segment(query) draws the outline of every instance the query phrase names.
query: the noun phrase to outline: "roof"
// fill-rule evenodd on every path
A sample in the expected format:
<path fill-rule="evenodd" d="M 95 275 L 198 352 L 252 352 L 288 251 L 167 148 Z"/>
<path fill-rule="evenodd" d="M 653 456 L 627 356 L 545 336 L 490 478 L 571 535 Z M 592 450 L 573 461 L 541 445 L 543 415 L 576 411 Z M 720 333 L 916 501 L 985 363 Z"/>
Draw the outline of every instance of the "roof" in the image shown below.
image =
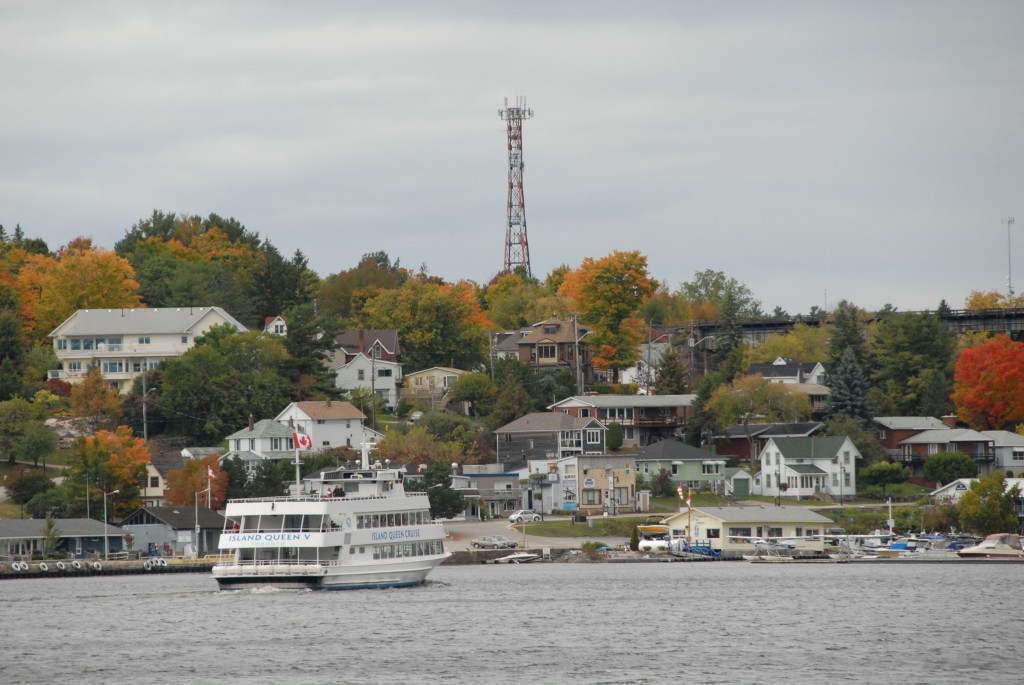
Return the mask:
<path fill-rule="evenodd" d="M 312 419 L 317 420 L 321 419 L 325 420 L 354 419 L 366 420 L 366 416 L 350 402 L 329 400 L 325 401 L 308 401 L 294 402 L 293 405 Z"/>
<path fill-rule="evenodd" d="M 12 519 L 10 520 L 0 520 L 0 539 L 6 539 L 43 538 L 46 524 L 46 519 Z M 76 537 L 102 537 L 104 533 L 104 522 L 89 518 L 73 518 L 71 519 L 56 519 L 55 523 L 63 538 Z M 119 536 L 124 533 L 118 526 L 108 525 L 108 535 Z"/>
<path fill-rule="evenodd" d="M 247 328 L 219 307 L 195 307 L 163 308 L 79 309 L 50 333 L 50 337 L 83 335 L 138 334 L 154 334 L 189 333 L 212 314 L 222 318 L 241 332 L 245 332 Z"/>
<path fill-rule="evenodd" d="M 404 374 L 407 378 L 419 375 L 424 375 L 434 371 L 439 371 L 456 375 L 460 375 L 466 372 L 464 370 L 448 367 L 435 366 L 417 371 Z"/>
<path fill-rule="evenodd" d="M 731 438 L 746 438 L 746 432 L 749 428 L 751 437 L 797 437 L 808 436 L 821 430 L 825 425 L 820 422 L 795 422 L 791 423 L 749 424 L 745 428 L 741 423 L 726 431 L 726 435 Z"/>
<path fill-rule="evenodd" d="M 253 429 L 247 427 L 226 437 L 227 440 L 235 439 L 254 438 L 276 438 L 274 437 L 287 438 L 292 437 L 292 429 L 272 419 L 264 419 L 254 423 Z"/>
<path fill-rule="evenodd" d="M 1000 430 L 993 430 L 989 431 L 979 431 L 984 435 L 992 439 L 995 447 L 1014 446 L 1024 446 L 1024 436 L 1010 431 Z"/>
<path fill-rule="evenodd" d="M 811 511 L 804 507 L 782 506 L 738 506 L 736 507 L 694 507 L 694 510 L 726 522 L 776 523 L 812 523 L 833 524 L 831 519 Z M 685 520 L 686 512 L 672 516 L 669 520 L 681 517 Z"/>
<path fill-rule="evenodd" d="M 125 518 L 121 525 L 125 527 L 133 525 L 146 525 L 141 521 L 143 514 L 147 514 L 176 530 L 189 530 L 195 528 L 197 521 L 201 528 L 214 529 L 223 529 L 224 523 L 224 517 L 218 512 L 205 507 L 183 506 L 151 506 L 140 508 Z"/>
<path fill-rule="evenodd" d="M 336 345 L 350 355 L 360 352 L 364 352 L 372 348 L 378 342 L 384 350 L 391 354 L 398 355 L 398 331 L 394 329 L 354 329 L 337 334 L 334 339 Z M 361 336 L 363 343 L 360 347 Z"/>
<path fill-rule="evenodd" d="M 169 472 L 173 470 L 181 470 L 184 465 L 184 459 L 180 453 L 169 452 L 171 453 L 157 454 L 151 455 L 150 462 L 160 475 L 166 477 Z"/>
<path fill-rule="evenodd" d="M 516 344 L 534 344 L 540 341 L 550 341 L 558 343 L 574 343 L 577 339 L 577 335 L 580 339 L 591 329 L 571 320 L 561 320 L 555 316 L 531 326 L 534 329 L 518 340 Z"/>
<path fill-rule="evenodd" d="M 802 375 L 810 375 L 820 364 L 820 362 L 800 362 L 790 358 L 780 357 L 771 362 L 757 363 L 750 364 L 748 368 L 748 374 L 752 375 L 759 374 L 766 378 L 779 377 L 796 377 L 799 372 Z"/>
<path fill-rule="evenodd" d="M 794 472 L 803 475 L 826 475 L 826 471 L 812 464 L 791 464 L 787 463 L 785 467 Z"/>
<path fill-rule="evenodd" d="M 992 442 L 993 438 L 972 429 L 959 428 L 953 429 L 946 427 L 942 429 L 925 430 L 902 440 L 898 444 L 946 444 L 964 442 Z"/>
<path fill-rule="evenodd" d="M 641 395 L 603 394 L 601 395 L 586 395 L 569 397 L 549 406 L 550 409 L 569 404 L 580 404 L 597 408 L 613 408 L 626 406 L 644 408 L 691 406 L 696 396 L 695 394 L 649 395 Z"/>
<path fill-rule="evenodd" d="M 948 429 L 949 427 L 940 420 L 934 417 L 900 416 L 887 416 L 885 417 L 874 417 L 873 421 L 891 430 L 916 430 L 939 429 Z"/>
<path fill-rule="evenodd" d="M 719 456 L 712 452 L 692 446 L 681 441 L 672 439 L 664 439 L 640 448 L 636 455 L 637 461 L 650 460 L 704 460 Z"/>
<path fill-rule="evenodd" d="M 814 436 L 810 437 L 776 437 L 771 440 L 786 459 L 830 459 L 836 456 L 847 440 L 847 436 Z"/>
<path fill-rule="evenodd" d="M 605 429 L 604 425 L 595 418 L 574 417 L 560 412 L 534 412 L 519 418 L 497 429 L 494 433 L 537 432 L 548 432 L 572 430 L 580 430 L 590 427 Z"/>

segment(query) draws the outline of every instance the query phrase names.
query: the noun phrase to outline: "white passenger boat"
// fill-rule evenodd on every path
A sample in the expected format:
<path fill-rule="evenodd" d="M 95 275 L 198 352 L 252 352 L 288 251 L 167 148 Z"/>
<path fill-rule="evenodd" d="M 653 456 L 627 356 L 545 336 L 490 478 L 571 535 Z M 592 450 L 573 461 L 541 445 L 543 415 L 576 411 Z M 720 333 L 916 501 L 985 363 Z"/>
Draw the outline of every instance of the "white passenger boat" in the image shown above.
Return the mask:
<path fill-rule="evenodd" d="M 431 518 L 427 493 L 406 492 L 403 483 L 404 472 L 397 468 L 369 468 L 364 450 L 361 468 L 326 472 L 312 480 L 296 481 L 291 496 L 229 500 L 225 514 L 227 523 L 218 543 L 222 551 L 233 553 L 232 561 L 215 565 L 212 572 L 221 589 L 266 588 L 355 589 L 410 586 L 424 583 L 428 573 L 451 555 L 444 548 L 445 531 L 443 525 Z"/>

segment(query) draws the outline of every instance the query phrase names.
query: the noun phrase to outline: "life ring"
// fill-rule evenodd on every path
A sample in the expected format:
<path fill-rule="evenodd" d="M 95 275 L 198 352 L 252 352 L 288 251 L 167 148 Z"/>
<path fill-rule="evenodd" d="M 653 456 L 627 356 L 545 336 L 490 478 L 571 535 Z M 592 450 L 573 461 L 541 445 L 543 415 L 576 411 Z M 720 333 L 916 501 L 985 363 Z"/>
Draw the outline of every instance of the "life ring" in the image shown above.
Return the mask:
<path fill-rule="evenodd" d="M 167 560 L 163 558 L 160 558 L 159 561 L 160 566 L 165 567 L 167 566 Z"/>
<path fill-rule="evenodd" d="M 30 570 L 30 565 L 28 562 L 22 561 L 20 564 L 21 571 L 26 572 Z"/>
<path fill-rule="evenodd" d="M 44 572 L 49 570 L 48 566 L 45 562 L 41 562 L 39 565 L 39 570 Z"/>
<path fill-rule="evenodd" d="M 57 570 L 62 572 L 66 570 L 66 567 L 64 563 L 60 561 L 59 560 L 56 564 L 56 566 Z"/>
<path fill-rule="evenodd" d="M 15 571 L 22 571 L 21 562 L 16 561 L 11 564 L 12 569 Z"/>
<path fill-rule="evenodd" d="M 97 561 L 92 564 L 92 569 L 96 571 L 100 571 L 102 570 L 102 566 L 101 562 Z"/>
<path fill-rule="evenodd" d="M 148 560 L 144 562 L 144 569 L 149 572 L 152 568 L 151 562 Z"/>
<path fill-rule="evenodd" d="M 72 562 L 72 566 L 75 570 L 79 570 L 82 568 L 81 563 L 77 560 L 76 560 Z"/>

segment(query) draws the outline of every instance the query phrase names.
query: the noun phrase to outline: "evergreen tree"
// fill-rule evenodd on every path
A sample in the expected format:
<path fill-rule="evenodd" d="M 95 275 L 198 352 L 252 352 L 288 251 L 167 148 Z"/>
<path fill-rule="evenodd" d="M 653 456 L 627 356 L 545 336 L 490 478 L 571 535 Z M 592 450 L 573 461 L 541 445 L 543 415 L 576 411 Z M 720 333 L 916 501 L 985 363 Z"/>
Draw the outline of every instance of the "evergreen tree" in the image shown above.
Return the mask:
<path fill-rule="evenodd" d="M 493 431 L 535 410 L 533 400 L 519 382 L 515 379 L 511 379 L 499 387 L 493 410 L 486 422 L 487 426 Z"/>
<path fill-rule="evenodd" d="M 955 413 L 952 397 L 953 387 L 953 380 L 947 373 L 940 369 L 927 369 L 922 372 L 919 399 L 918 415 L 924 416 L 941 417 Z"/>
<path fill-rule="evenodd" d="M 713 373 L 704 377 L 699 384 L 694 400 L 691 406 L 692 411 L 691 416 L 686 425 L 685 441 L 692 446 L 700 447 L 706 437 L 710 437 L 715 427 L 716 417 L 708 408 L 708 404 L 716 388 L 724 383 L 724 378 L 719 374 Z"/>
<path fill-rule="evenodd" d="M 859 310 L 853 305 L 843 300 L 837 307 L 834 314 L 833 329 L 829 339 L 829 357 L 828 373 L 838 367 L 847 349 L 852 349 L 855 358 L 862 370 L 867 368 L 867 351 L 864 331 L 858 319 Z M 826 383 L 831 387 L 831 377 Z"/>
<path fill-rule="evenodd" d="M 914 415 L 921 405 L 921 393 L 925 379 L 925 372 L 929 369 L 948 373 L 952 366 L 955 349 L 955 336 L 936 315 L 929 313 L 892 313 L 883 315 L 873 346 L 871 379 L 873 384 L 871 399 L 880 415 Z"/>
<path fill-rule="evenodd" d="M 681 394 L 687 391 L 687 380 L 684 365 L 675 348 L 670 345 L 663 353 L 656 366 L 656 375 L 654 388 L 656 395 L 664 395 Z"/>
<path fill-rule="evenodd" d="M 854 417 L 865 423 L 869 422 L 874 415 L 867 395 L 869 387 L 867 379 L 856 357 L 853 347 L 847 347 L 842 355 L 838 364 L 830 375 L 829 384 L 830 392 L 828 402 L 828 416 L 833 417 L 844 415 Z"/>
<path fill-rule="evenodd" d="M 296 390 L 298 400 L 339 396 L 339 391 L 334 385 L 330 372 L 324 363 L 335 346 L 334 338 L 336 332 L 327 321 L 316 316 L 313 304 L 302 304 L 290 309 L 285 316 L 287 323 L 287 334 L 283 342 L 290 357 L 282 364 L 282 371 Z"/>

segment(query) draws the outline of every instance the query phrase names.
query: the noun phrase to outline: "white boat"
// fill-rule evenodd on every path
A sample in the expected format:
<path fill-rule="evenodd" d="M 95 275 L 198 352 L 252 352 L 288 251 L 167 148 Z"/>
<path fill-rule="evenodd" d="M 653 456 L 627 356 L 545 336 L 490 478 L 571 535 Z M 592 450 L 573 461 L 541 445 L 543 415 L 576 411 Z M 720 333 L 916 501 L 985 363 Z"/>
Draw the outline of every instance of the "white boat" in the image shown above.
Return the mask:
<path fill-rule="evenodd" d="M 540 557 L 539 555 L 525 552 L 516 552 L 494 559 L 491 563 L 500 564 L 512 564 L 527 563 L 538 560 Z"/>
<path fill-rule="evenodd" d="M 1019 534 L 999 533 L 990 535 L 976 545 L 964 548 L 956 552 L 958 556 L 965 559 L 1024 559 L 1024 551 Z"/>
<path fill-rule="evenodd" d="M 234 555 L 232 561 L 215 565 L 211 570 L 221 589 L 270 588 L 344 589 L 414 586 L 423 583 L 430 571 L 451 555 L 444 548 L 445 531 L 443 525 L 431 518 L 427 493 L 405 492 L 402 471 L 395 468 L 369 468 L 364 450 L 362 468 L 338 470 L 295 483 L 292 496 L 229 500 L 225 514 L 228 527 L 221 533 L 219 548 Z"/>

